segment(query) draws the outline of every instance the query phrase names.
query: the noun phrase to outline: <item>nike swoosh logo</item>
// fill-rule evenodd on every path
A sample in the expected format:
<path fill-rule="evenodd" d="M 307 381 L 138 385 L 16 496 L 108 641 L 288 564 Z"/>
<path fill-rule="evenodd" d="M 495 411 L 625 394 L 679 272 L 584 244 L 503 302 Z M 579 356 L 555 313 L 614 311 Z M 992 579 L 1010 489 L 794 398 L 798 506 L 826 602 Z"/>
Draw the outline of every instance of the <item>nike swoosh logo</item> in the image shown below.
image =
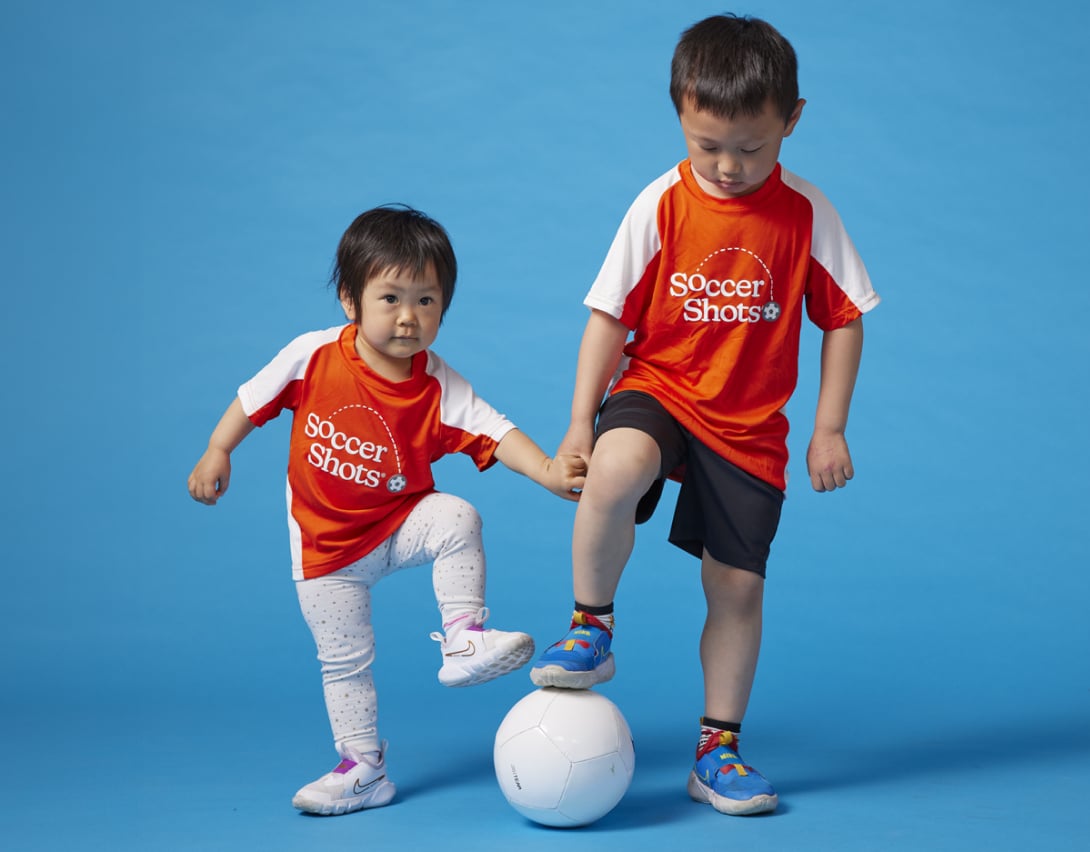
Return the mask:
<path fill-rule="evenodd" d="M 458 651 L 450 651 L 446 652 L 445 656 L 473 656 L 475 653 L 475 646 L 472 640 L 467 640 L 467 644 L 466 647 Z"/>
<path fill-rule="evenodd" d="M 353 790 L 354 795 L 360 795 L 368 791 L 380 782 L 384 780 L 386 776 L 382 775 L 365 785 L 361 786 L 358 779 L 355 780 Z"/>

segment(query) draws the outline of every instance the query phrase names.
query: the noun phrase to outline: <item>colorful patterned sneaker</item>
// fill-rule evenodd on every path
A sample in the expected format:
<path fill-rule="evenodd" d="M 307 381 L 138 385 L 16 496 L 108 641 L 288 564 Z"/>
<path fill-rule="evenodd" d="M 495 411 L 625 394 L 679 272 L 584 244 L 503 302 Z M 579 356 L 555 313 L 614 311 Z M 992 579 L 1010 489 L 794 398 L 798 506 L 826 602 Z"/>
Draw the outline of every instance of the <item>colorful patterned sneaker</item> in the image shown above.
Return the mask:
<path fill-rule="evenodd" d="M 444 662 L 438 674 L 439 683 L 449 687 L 459 687 L 480 684 L 509 673 L 523 666 L 533 656 L 534 646 L 532 638 L 525 633 L 483 629 L 483 624 L 489 613 L 487 608 L 483 608 L 474 616 L 463 616 L 448 627 L 445 634 L 437 632 L 431 633 L 431 638 L 440 643 Z"/>
<path fill-rule="evenodd" d="M 395 785 L 387 778 L 385 762 L 386 743 L 382 742 L 381 752 L 361 755 L 350 750 L 334 770 L 300 789 L 293 798 L 292 803 L 295 808 L 305 812 L 320 815 L 339 815 L 367 808 L 381 807 L 389 803 L 396 793 Z"/>
<path fill-rule="evenodd" d="M 616 666 L 610 649 L 612 632 L 598 617 L 576 610 L 570 628 L 564 638 L 547 649 L 536 662 L 530 673 L 531 681 L 539 687 L 549 686 L 572 689 L 585 689 L 609 680 L 614 676 Z"/>
<path fill-rule="evenodd" d="M 735 815 L 746 815 L 770 812 L 778 805 L 778 797 L 771 785 L 758 771 L 743 763 L 738 751 L 738 736 L 730 732 L 717 731 L 699 745 L 696 754 L 696 761 L 688 780 L 688 794 L 696 801 L 710 804 L 721 813 Z"/>

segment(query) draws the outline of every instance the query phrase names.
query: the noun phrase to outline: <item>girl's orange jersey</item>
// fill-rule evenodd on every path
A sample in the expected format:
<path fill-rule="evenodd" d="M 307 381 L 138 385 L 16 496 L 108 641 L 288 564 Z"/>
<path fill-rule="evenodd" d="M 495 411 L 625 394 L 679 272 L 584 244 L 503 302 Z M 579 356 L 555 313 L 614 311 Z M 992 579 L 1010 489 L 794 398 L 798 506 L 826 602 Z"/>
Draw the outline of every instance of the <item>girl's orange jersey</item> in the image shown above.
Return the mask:
<path fill-rule="evenodd" d="M 481 471 L 495 463 L 494 449 L 515 425 L 475 395 L 469 383 L 430 350 L 414 355 L 410 379 L 392 383 L 370 370 L 355 351 L 356 326 L 349 325 L 304 334 L 290 343 L 252 379 L 239 388 L 238 395 L 247 416 L 259 427 L 287 408 L 294 412 L 289 449 L 287 492 L 293 575 L 298 581 L 328 574 L 361 558 L 394 533 L 421 499 L 435 490 L 431 464 L 447 453 L 461 452 L 471 456 Z"/>

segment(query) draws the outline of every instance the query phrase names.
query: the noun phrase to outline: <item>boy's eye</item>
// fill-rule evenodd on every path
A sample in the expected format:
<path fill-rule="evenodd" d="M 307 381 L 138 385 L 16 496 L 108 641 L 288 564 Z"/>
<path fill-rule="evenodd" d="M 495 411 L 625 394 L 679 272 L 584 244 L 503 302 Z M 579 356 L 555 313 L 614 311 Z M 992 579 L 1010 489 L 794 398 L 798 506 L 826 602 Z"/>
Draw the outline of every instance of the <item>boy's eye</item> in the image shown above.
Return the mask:
<path fill-rule="evenodd" d="M 434 297 L 429 296 L 425 296 L 420 298 L 420 305 L 432 305 L 435 301 Z"/>
<path fill-rule="evenodd" d="M 752 154 L 756 153 L 761 150 L 762 145 L 751 149 L 739 149 L 741 153 L 746 154 Z"/>
<path fill-rule="evenodd" d="M 381 297 L 383 301 L 388 304 L 397 304 L 397 297 L 392 294 L 387 294 Z"/>

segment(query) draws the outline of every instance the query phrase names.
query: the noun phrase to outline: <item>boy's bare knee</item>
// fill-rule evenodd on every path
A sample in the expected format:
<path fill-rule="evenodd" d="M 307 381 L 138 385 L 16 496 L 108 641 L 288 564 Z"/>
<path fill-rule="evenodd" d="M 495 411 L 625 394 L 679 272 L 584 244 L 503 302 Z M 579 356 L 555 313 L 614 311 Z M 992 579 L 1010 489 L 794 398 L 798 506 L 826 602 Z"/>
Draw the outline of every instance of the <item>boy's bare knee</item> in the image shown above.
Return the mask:
<path fill-rule="evenodd" d="M 605 433 L 598 439 L 592 455 L 585 492 L 596 492 L 600 498 L 627 500 L 634 504 L 658 476 L 661 463 L 661 453 L 655 440 L 640 430 L 628 428 L 618 428 Z"/>

